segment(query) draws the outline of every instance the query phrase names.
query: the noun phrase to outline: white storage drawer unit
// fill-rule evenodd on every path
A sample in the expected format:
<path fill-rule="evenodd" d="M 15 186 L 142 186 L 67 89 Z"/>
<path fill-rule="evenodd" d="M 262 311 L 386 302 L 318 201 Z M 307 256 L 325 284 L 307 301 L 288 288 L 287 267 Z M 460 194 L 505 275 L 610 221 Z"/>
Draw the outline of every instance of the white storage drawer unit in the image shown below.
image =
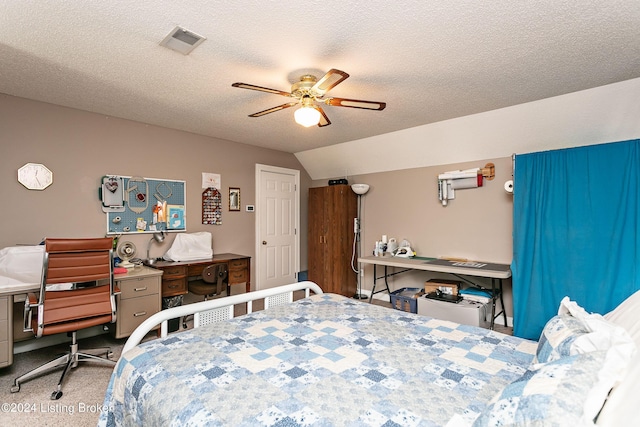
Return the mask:
<path fill-rule="evenodd" d="M 431 299 L 423 297 L 418 298 L 418 314 L 462 324 L 489 328 L 490 322 L 486 319 L 491 317 L 491 308 L 490 304 L 485 304 L 473 301 L 465 300 L 456 303 L 441 301 Z"/>

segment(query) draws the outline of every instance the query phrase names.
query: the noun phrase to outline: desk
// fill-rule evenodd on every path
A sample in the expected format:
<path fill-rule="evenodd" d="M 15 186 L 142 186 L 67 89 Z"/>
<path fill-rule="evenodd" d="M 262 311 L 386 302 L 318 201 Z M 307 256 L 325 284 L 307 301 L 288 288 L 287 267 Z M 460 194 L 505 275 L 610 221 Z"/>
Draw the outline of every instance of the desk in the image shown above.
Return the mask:
<path fill-rule="evenodd" d="M 230 295 L 230 286 L 243 283 L 246 283 L 246 292 L 250 292 L 250 257 L 231 253 L 216 254 L 211 258 L 188 261 L 158 261 L 152 264 L 152 267 L 163 271 L 162 284 L 162 297 L 167 297 L 188 294 L 188 281 L 189 277 L 194 277 L 201 276 L 202 272 L 208 265 L 225 263 L 228 264 L 228 276 L 227 295 Z"/>
<path fill-rule="evenodd" d="M 160 283 L 162 272 L 148 267 L 132 269 L 127 274 L 114 274 L 114 286 L 120 289 L 120 293 L 116 297 L 116 306 L 117 312 L 116 323 L 107 325 L 116 338 L 127 337 L 142 321 L 161 310 Z M 13 310 L 14 302 L 24 301 L 25 295 L 30 292 L 40 292 L 40 283 L 18 283 L 8 278 L 0 278 L 0 367 L 12 365 L 13 359 L 13 345 L 14 337 Z M 19 332 L 23 326 L 21 321 Z M 28 337 L 34 337 L 31 332 Z M 17 335 L 16 340 L 21 339 Z"/>
<path fill-rule="evenodd" d="M 370 264 L 374 265 L 373 278 L 373 287 L 369 301 L 371 302 L 374 294 L 386 291 L 390 293 L 387 278 L 391 276 L 412 270 L 418 270 L 447 273 L 457 276 L 470 276 L 490 278 L 492 286 L 492 309 L 490 326 L 493 330 L 495 318 L 501 314 L 503 314 L 505 326 L 507 321 L 503 298 L 503 280 L 511 277 L 510 266 L 506 264 L 486 263 L 469 263 L 430 258 L 406 258 L 386 256 L 381 257 L 370 256 L 358 258 L 358 262 L 362 264 Z M 386 289 L 376 291 L 377 280 L 383 278 Z M 376 269 L 377 265 L 384 266 L 384 275 L 378 278 Z M 501 312 L 496 314 L 495 310 L 496 298 L 500 298 L 501 306 Z M 389 273 L 388 267 L 400 268 L 402 270 Z"/>

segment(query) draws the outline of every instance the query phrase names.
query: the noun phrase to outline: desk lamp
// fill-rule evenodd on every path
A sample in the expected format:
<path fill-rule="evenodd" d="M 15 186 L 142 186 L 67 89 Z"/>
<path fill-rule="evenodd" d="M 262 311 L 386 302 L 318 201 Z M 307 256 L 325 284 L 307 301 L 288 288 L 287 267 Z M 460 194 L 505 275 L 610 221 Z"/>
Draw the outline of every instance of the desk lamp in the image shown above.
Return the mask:
<path fill-rule="evenodd" d="M 166 234 L 167 233 L 163 230 L 161 231 L 153 234 L 152 238 L 149 240 L 147 248 L 147 261 L 151 262 L 150 255 L 150 248 L 153 241 L 155 241 L 159 243 L 161 243 L 165 240 Z"/>
<path fill-rule="evenodd" d="M 356 250 L 358 259 L 361 255 L 361 238 L 360 234 L 361 214 L 361 200 L 363 195 L 367 193 L 369 189 L 369 185 L 365 184 L 352 184 L 351 189 L 358 195 L 357 216 L 354 221 L 354 254 L 352 258 L 352 270 L 357 273 L 357 292 L 354 298 L 357 299 L 366 299 L 367 297 L 361 293 L 362 286 L 361 263 L 358 262 L 358 267 L 356 270 L 353 265 L 353 259 L 356 255 Z"/>

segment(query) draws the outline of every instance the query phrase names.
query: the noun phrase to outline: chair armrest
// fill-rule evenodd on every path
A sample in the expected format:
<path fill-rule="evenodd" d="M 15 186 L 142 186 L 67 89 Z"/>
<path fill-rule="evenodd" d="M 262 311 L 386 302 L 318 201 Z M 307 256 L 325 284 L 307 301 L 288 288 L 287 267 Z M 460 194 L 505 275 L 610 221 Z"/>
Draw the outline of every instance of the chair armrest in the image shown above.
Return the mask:
<path fill-rule="evenodd" d="M 33 332 L 32 323 L 33 308 L 38 306 L 38 298 L 36 294 L 32 292 L 28 293 L 25 301 L 23 319 L 23 332 Z"/>

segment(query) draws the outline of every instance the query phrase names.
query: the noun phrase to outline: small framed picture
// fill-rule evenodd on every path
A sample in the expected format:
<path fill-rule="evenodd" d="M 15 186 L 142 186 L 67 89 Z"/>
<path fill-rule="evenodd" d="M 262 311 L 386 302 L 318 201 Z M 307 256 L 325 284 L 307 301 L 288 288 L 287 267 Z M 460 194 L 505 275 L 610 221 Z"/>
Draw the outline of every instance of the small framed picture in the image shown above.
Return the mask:
<path fill-rule="evenodd" d="M 240 211 L 240 188 L 236 188 L 230 187 L 229 190 L 229 211 Z"/>

